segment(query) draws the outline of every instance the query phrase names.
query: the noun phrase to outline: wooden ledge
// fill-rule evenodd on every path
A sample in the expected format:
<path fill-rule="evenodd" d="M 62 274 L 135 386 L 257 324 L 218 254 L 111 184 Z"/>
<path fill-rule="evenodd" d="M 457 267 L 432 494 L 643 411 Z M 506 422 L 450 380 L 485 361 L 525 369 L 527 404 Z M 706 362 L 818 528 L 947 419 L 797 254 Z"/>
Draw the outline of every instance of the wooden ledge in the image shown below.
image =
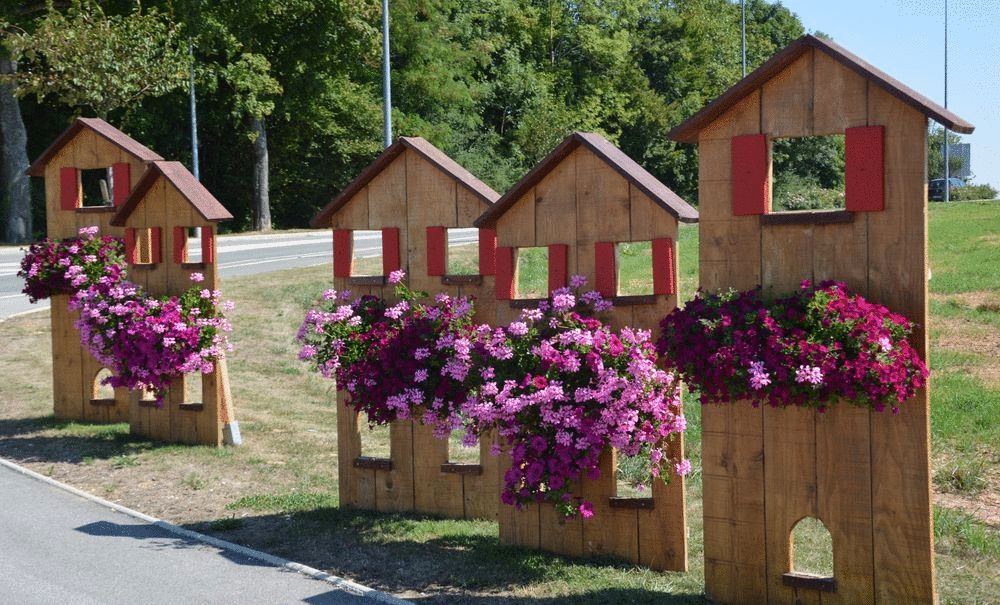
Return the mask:
<path fill-rule="evenodd" d="M 392 470 L 392 462 L 390 459 L 365 456 L 358 456 L 353 462 L 353 466 L 354 468 L 390 471 Z"/>
<path fill-rule="evenodd" d="M 653 510 L 655 506 L 654 498 L 629 497 L 609 497 L 609 504 L 610 508 L 627 509 Z"/>
<path fill-rule="evenodd" d="M 84 206 L 75 208 L 76 213 L 87 214 L 95 213 L 93 214 L 114 213 L 118 208 L 112 205 L 113 206 Z"/>
<path fill-rule="evenodd" d="M 823 592 L 836 592 L 837 586 L 835 578 L 821 576 L 800 572 L 789 572 L 782 575 L 782 579 L 783 585 L 792 587 L 815 590 Z"/>
<path fill-rule="evenodd" d="M 449 462 L 441 465 L 440 469 L 442 473 L 475 475 L 482 475 L 482 465 L 478 464 L 453 463 Z"/>
<path fill-rule="evenodd" d="M 640 295 L 616 296 L 611 299 L 614 306 L 629 306 L 653 304 L 656 304 L 657 295 Z"/>
<path fill-rule="evenodd" d="M 520 309 L 524 309 L 537 308 L 539 303 L 548 300 L 547 298 L 534 298 L 530 299 L 512 299 L 508 301 L 511 308 Z"/>
<path fill-rule="evenodd" d="M 181 264 L 181 268 L 186 270 L 203 269 L 206 267 L 206 263 L 202 262 L 185 262 Z"/>
<path fill-rule="evenodd" d="M 772 213 L 759 215 L 759 225 L 783 225 L 810 224 L 814 225 L 848 223 L 853 222 L 855 213 L 844 210 L 812 210 L 808 211 L 799 211 Z"/>
<path fill-rule="evenodd" d="M 140 400 L 138 403 L 139 407 L 150 408 L 155 408 L 159 407 L 155 400 Z"/>
<path fill-rule="evenodd" d="M 128 268 L 131 270 L 144 270 L 151 271 L 156 270 L 159 265 L 152 263 L 131 263 Z"/>
<path fill-rule="evenodd" d="M 89 404 L 95 406 L 107 406 L 112 407 L 116 405 L 116 400 L 113 398 L 96 398 L 94 399 L 90 399 Z"/>
<path fill-rule="evenodd" d="M 441 277 L 441 283 L 444 285 L 481 285 L 483 281 L 483 275 L 445 275 Z"/>
<path fill-rule="evenodd" d="M 357 286 L 384 286 L 386 283 L 386 276 L 357 276 L 348 278 L 348 285 Z"/>
<path fill-rule="evenodd" d="M 196 412 L 202 412 L 204 409 L 204 403 L 182 403 L 178 406 L 180 410 Z"/>

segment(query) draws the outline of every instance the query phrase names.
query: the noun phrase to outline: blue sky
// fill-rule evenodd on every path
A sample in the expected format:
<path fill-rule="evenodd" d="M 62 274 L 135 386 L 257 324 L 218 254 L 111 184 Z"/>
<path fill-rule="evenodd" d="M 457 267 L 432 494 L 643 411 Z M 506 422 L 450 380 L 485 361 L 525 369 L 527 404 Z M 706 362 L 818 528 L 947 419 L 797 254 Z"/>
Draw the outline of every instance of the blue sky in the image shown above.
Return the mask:
<path fill-rule="evenodd" d="M 782 4 L 798 15 L 808 31 L 822 31 L 849 50 L 914 89 L 943 105 L 944 97 L 944 0 L 782 0 Z M 975 183 L 989 182 L 1000 189 L 1000 0 L 949 0 L 949 66 L 948 109 L 975 125 L 975 133 L 964 138 L 972 147 L 972 167 Z"/>

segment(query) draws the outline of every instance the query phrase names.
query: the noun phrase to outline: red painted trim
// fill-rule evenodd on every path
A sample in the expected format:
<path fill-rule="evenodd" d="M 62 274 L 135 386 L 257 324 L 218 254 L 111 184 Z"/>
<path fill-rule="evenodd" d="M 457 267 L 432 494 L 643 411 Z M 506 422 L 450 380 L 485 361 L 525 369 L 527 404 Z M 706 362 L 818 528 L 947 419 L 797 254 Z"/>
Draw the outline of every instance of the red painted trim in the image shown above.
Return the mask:
<path fill-rule="evenodd" d="M 495 277 L 495 294 L 497 300 L 513 300 L 515 293 L 514 270 L 514 249 L 510 247 L 496 247 Z"/>
<path fill-rule="evenodd" d="M 607 298 L 613 297 L 617 294 L 615 254 L 615 244 L 612 242 L 597 242 L 595 245 L 595 289 L 603 296 Z"/>
<path fill-rule="evenodd" d="M 553 244 L 548 246 L 548 289 L 549 293 L 568 285 L 568 245 L 564 244 Z"/>
<path fill-rule="evenodd" d="M 479 275 L 494 275 L 496 272 L 496 262 L 497 246 L 496 231 L 493 229 L 479 229 Z"/>
<path fill-rule="evenodd" d="M 845 130 L 845 203 L 847 211 L 860 212 L 884 211 L 884 126 L 853 127 Z"/>
<path fill-rule="evenodd" d="M 210 226 L 205 226 L 200 229 L 202 254 L 201 262 L 208 264 L 215 263 L 215 253 L 216 249 L 215 242 L 215 234 L 214 227 Z"/>
<path fill-rule="evenodd" d="M 441 226 L 426 227 L 427 276 L 442 276 L 446 274 L 446 255 L 447 237 L 446 228 Z"/>
<path fill-rule="evenodd" d="M 764 214 L 768 212 L 769 182 L 769 171 L 767 137 L 762 134 L 737 136 L 731 139 L 732 213 L 736 216 L 743 216 Z"/>
<path fill-rule="evenodd" d="M 387 276 L 391 273 L 401 268 L 400 257 L 400 237 L 398 228 L 382 228 L 382 241 L 383 275 Z"/>
<path fill-rule="evenodd" d="M 134 264 L 138 262 L 136 244 L 136 228 L 126 228 L 124 233 L 125 247 L 125 258 L 127 263 Z"/>
<path fill-rule="evenodd" d="M 351 276 L 353 248 L 353 235 L 351 230 L 341 229 L 335 229 L 333 232 L 333 248 L 334 276 L 347 278 Z"/>
<path fill-rule="evenodd" d="M 113 164 L 112 169 L 113 193 L 113 203 L 115 207 L 122 205 L 127 198 L 131 188 L 130 181 L 130 164 L 122 162 Z"/>
<path fill-rule="evenodd" d="M 653 286 L 653 293 L 659 295 L 669 295 L 676 294 L 676 277 L 677 273 L 674 244 L 672 238 L 661 238 L 652 240 Z"/>
<path fill-rule="evenodd" d="M 150 235 L 151 264 L 160 264 L 162 261 L 162 231 L 161 227 L 151 227 L 149 231 Z"/>
<path fill-rule="evenodd" d="M 60 206 L 62 210 L 74 210 L 80 206 L 80 188 L 78 172 L 77 168 L 67 167 L 60 168 Z"/>
<path fill-rule="evenodd" d="M 172 240 L 172 254 L 173 262 L 178 263 L 183 263 L 187 262 L 187 255 L 186 251 L 187 239 L 187 229 L 184 227 L 179 227 L 175 226 L 173 229 Z"/>

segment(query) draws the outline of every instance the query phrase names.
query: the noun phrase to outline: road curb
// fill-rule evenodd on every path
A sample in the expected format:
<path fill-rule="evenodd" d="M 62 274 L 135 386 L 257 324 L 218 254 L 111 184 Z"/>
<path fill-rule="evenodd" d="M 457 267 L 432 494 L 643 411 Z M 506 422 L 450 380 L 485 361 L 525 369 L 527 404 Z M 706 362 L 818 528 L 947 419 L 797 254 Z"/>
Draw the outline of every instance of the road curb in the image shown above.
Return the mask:
<path fill-rule="evenodd" d="M 263 562 L 275 567 L 283 568 L 332 585 L 348 593 L 380 603 L 392 605 L 409 605 L 409 602 L 388 594 L 289 560 L 213 537 L 189 530 L 109 501 L 35 472 L 3 458 L 0 458 L 0 466 L 7 468 L 38 481 L 45 483 L 120 513 L 156 526 L 166 531 L 187 539 L 196 541 Z"/>
<path fill-rule="evenodd" d="M 38 308 L 20 312 L 4 317 L 0 317 L 0 323 L 13 319 L 24 316 L 45 311 L 50 310 L 51 306 L 46 306 L 44 307 Z"/>

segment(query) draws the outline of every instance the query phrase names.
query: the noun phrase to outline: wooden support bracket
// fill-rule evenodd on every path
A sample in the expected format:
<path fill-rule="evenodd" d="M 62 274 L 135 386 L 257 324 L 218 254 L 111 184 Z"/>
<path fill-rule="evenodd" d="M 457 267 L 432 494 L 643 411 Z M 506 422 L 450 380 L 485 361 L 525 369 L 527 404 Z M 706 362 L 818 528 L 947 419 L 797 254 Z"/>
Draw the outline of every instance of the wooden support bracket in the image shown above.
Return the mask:
<path fill-rule="evenodd" d="M 357 468 L 390 471 L 392 470 L 392 461 L 389 459 L 364 456 L 358 456 L 353 462 L 353 467 Z"/>
<path fill-rule="evenodd" d="M 824 592 L 836 592 L 837 588 L 837 582 L 834 578 L 799 572 L 789 572 L 782 575 L 782 580 L 783 584 L 790 587 L 808 589 Z"/>
<path fill-rule="evenodd" d="M 449 462 L 441 465 L 440 469 L 442 473 L 473 475 L 481 475 L 483 471 L 481 464 L 473 464 L 453 463 Z"/>

